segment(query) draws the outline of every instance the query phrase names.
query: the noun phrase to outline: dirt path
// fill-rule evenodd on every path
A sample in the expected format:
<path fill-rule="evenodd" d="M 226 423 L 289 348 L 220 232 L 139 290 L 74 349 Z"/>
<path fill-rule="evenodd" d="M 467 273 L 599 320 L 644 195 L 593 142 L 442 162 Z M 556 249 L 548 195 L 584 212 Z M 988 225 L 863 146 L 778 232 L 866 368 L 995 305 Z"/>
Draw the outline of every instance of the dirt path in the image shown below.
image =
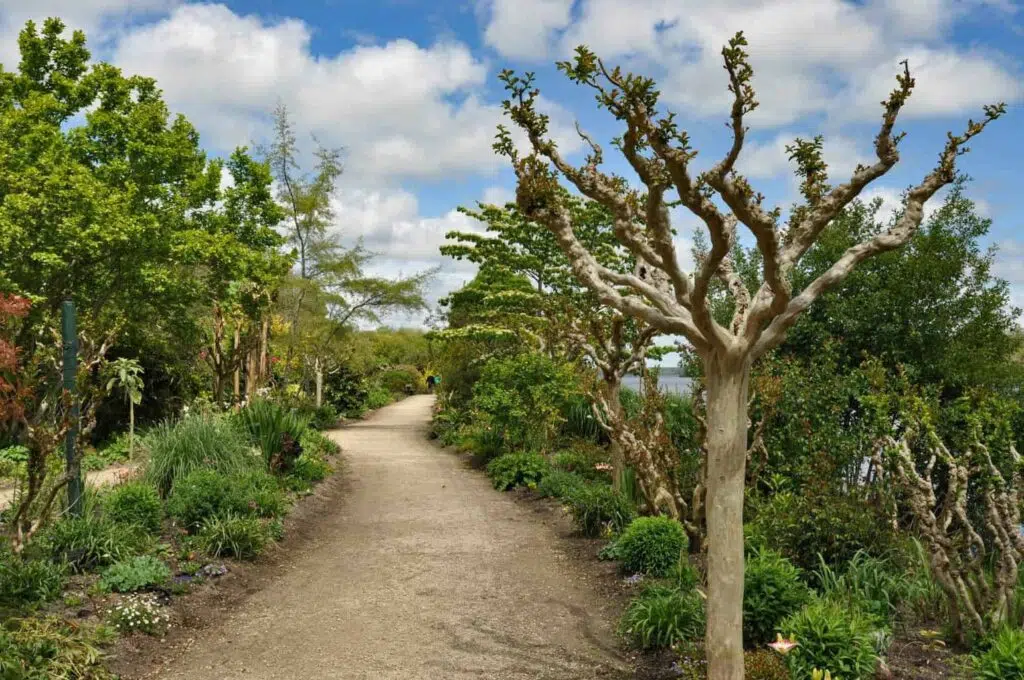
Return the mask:
<path fill-rule="evenodd" d="M 111 467 L 86 473 L 86 483 L 91 486 L 98 487 L 117 483 L 122 473 L 128 472 L 134 469 L 131 465 L 118 465 Z M 16 491 L 13 487 L 0 488 L 0 510 L 4 509 L 7 505 L 13 501 Z"/>
<path fill-rule="evenodd" d="M 526 509 L 491 489 L 487 479 L 425 439 L 432 397 L 420 395 L 403 401 L 335 434 L 349 462 L 350 494 L 323 523 L 320 535 L 301 556 L 293 556 L 280 576 L 245 602 L 155 677 L 200 680 L 328 680 L 433 680 L 488 679 L 574 680 L 628 677 L 609 620 L 614 615 L 577 575 L 550 528 L 538 523 Z"/>

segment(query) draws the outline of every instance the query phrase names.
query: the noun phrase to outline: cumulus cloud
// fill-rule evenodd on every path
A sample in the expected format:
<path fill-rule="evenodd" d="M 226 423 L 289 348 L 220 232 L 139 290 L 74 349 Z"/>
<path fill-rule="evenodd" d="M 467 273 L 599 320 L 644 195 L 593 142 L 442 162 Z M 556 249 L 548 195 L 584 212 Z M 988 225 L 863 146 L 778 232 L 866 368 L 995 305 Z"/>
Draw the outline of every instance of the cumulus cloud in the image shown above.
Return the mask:
<path fill-rule="evenodd" d="M 535 48 L 539 33 L 547 36 L 557 54 L 567 56 L 577 44 L 585 43 L 609 61 L 621 61 L 657 76 L 667 103 L 703 117 L 725 115 L 730 102 L 720 49 L 736 31 L 743 30 L 748 39 L 760 106 L 748 119 L 753 127 L 776 127 L 821 113 L 843 120 L 871 120 L 880 117 L 879 103 L 891 88 L 901 59 L 908 59 L 918 78 L 918 89 L 906 116 L 937 116 L 975 111 L 981 104 L 1024 97 L 1024 86 L 1017 75 L 996 55 L 957 48 L 944 41 L 957 21 L 973 11 L 1012 13 L 1014 6 L 1007 0 L 926 0 L 917 3 L 886 0 L 704 0 L 682 3 L 671 0 L 581 0 L 577 19 L 562 31 L 545 30 L 531 33 L 520 43 L 514 28 L 495 10 L 486 29 L 490 44 L 511 57 L 547 59 L 547 51 Z"/>
<path fill-rule="evenodd" d="M 1024 308 L 1024 240 L 1007 239 L 997 243 L 997 253 L 993 269 L 994 275 L 1005 280 L 1010 284 L 1011 294 L 1011 301 L 1016 307 Z M 1021 323 L 1024 324 L 1024 319 L 1020 319 Z"/>
<path fill-rule="evenodd" d="M 491 149 L 497 125 L 503 118 L 499 105 L 482 100 L 480 90 L 490 76 L 490 66 L 474 56 L 466 45 L 455 41 L 441 41 L 425 47 L 403 38 L 380 44 L 361 44 L 332 56 L 314 56 L 310 51 L 311 29 L 296 18 L 270 22 L 256 16 L 240 16 L 224 5 L 181 5 L 159 22 L 138 27 L 118 41 L 113 61 L 129 71 L 156 77 L 172 107 L 194 120 L 207 141 L 224 150 L 260 137 L 268 131 L 268 114 L 280 100 L 290 107 L 297 130 L 315 132 L 325 143 L 344 146 L 348 173 L 360 176 L 367 185 L 407 178 L 449 177 L 462 173 L 493 171 L 505 163 Z M 555 118 L 554 134 L 571 150 L 579 145 L 558 107 L 545 101 L 544 107 Z"/>

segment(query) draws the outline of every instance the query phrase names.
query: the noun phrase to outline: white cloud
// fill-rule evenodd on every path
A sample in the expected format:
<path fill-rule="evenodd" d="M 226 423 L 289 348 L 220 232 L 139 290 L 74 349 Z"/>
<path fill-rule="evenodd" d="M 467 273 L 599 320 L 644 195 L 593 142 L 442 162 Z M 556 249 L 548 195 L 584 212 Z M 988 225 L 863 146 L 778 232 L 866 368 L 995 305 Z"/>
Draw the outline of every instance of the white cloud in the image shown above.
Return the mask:
<path fill-rule="evenodd" d="M 767 142 L 746 144 L 737 164 L 738 170 L 752 179 L 771 179 L 785 173 L 793 174 L 796 165 L 789 160 L 786 146 L 793 144 L 797 137 L 807 140 L 812 139 L 814 135 L 803 133 L 781 132 Z M 822 156 L 827 165 L 830 177 L 837 181 L 846 181 L 859 163 L 869 163 L 872 159 L 858 147 L 857 142 L 841 135 L 824 138 Z"/>
<path fill-rule="evenodd" d="M 1007 281 L 1010 285 L 1011 303 L 1017 307 L 1024 308 L 1024 241 L 1007 239 L 996 244 L 998 249 L 993 269 L 994 275 Z M 1024 326 L 1024 317 L 1018 321 Z"/>
<path fill-rule="evenodd" d="M 893 0 L 699 0 L 683 3 L 672 0 L 581 0 L 578 20 L 556 38 L 556 53 L 566 57 L 577 44 L 585 43 L 610 62 L 626 61 L 627 65 L 657 77 L 667 103 L 704 117 L 725 115 L 730 102 L 720 49 L 736 31 L 743 30 L 748 40 L 760 107 L 748 117 L 752 127 L 784 126 L 807 116 L 826 113 L 842 119 L 871 120 L 880 117 L 879 103 L 893 86 L 900 59 L 908 58 L 918 80 L 918 89 L 906 116 L 933 116 L 973 112 L 984 102 L 1019 99 L 1024 93 L 1020 80 L 992 55 L 958 49 L 943 41 L 956 21 L 972 12 L 1013 10 L 1006 0 L 923 0 L 919 3 Z M 516 34 L 510 30 L 498 44 L 510 56 L 547 59 L 546 51 L 535 47 L 536 34 L 529 34 L 529 50 L 516 42 Z M 492 22 L 487 31 L 498 31 L 500 27 Z"/>
<path fill-rule="evenodd" d="M 483 35 L 486 43 L 507 57 L 530 59 L 547 56 L 552 36 L 557 31 L 566 27 L 570 21 L 573 0 L 487 0 L 480 5 L 488 21 Z"/>
<path fill-rule="evenodd" d="M 480 91 L 489 76 L 489 66 L 475 57 L 465 44 L 449 41 L 424 47 L 404 38 L 383 44 L 361 45 L 332 56 L 313 56 L 310 52 L 311 29 L 295 18 L 270 23 L 256 16 L 239 16 L 224 5 L 188 5 L 179 7 L 161 21 L 138 28 L 122 37 L 114 54 L 114 62 L 131 72 L 155 76 L 171 106 L 197 124 L 206 141 L 223 150 L 264 136 L 268 130 L 267 115 L 279 100 L 288 104 L 299 133 L 314 132 L 327 144 L 344 146 L 346 170 L 366 185 L 403 178 L 448 177 L 458 173 L 492 171 L 508 162 L 496 156 L 491 148 L 502 113 L 499 106 L 482 101 Z M 557 107 L 547 102 L 544 106 L 555 114 L 554 132 L 570 149 L 578 147 Z"/>

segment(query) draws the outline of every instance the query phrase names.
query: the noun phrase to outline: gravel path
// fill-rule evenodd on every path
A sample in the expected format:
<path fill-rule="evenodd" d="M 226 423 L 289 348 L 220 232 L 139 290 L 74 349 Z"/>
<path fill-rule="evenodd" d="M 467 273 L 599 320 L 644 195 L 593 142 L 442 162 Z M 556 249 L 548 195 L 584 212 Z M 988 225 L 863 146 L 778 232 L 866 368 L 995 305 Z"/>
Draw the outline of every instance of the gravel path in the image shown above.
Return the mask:
<path fill-rule="evenodd" d="M 609 622 L 614 615 L 574 570 L 552 529 L 536 521 L 529 510 L 491 489 L 487 478 L 425 439 L 432 396 L 411 397 L 333 435 L 344 447 L 351 490 L 341 505 L 323 522 L 321 535 L 300 555 L 291 556 L 281 576 L 252 596 L 156 677 L 198 680 L 317 680 L 322 679 L 429 680 L 496 679 L 569 680 L 629 677 Z"/>

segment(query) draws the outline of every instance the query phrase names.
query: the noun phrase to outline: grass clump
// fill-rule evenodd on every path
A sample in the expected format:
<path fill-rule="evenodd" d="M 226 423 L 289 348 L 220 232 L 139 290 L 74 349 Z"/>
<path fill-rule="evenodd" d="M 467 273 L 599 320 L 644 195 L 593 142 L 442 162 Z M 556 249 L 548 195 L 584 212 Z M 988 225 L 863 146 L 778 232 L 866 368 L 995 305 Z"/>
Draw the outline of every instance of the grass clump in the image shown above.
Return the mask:
<path fill-rule="evenodd" d="M 11 618 L 0 623 L 0 678 L 15 680 L 113 680 L 114 676 L 103 668 L 100 646 L 101 641 L 98 633 L 80 625 L 68 623 L 57 617 Z"/>
<path fill-rule="evenodd" d="M 0 554 L 0 608 L 17 608 L 53 600 L 60 596 L 66 581 L 68 567 L 65 563 L 46 560 L 31 560 L 6 552 Z"/>
<path fill-rule="evenodd" d="M 745 645 L 750 648 L 766 644 L 775 639 L 777 626 L 781 621 L 806 605 L 812 599 L 812 591 L 801 578 L 801 572 L 791 562 L 774 551 L 764 549 L 753 552 L 745 562 L 743 609 L 743 636 Z"/>
<path fill-rule="evenodd" d="M 697 638 L 704 634 L 705 618 L 703 599 L 696 591 L 685 592 L 670 587 L 654 586 L 648 588 L 629 604 L 620 625 L 621 631 L 636 646 L 643 649 L 667 649 L 678 642 Z"/>
<path fill-rule="evenodd" d="M 199 470 L 191 472 L 179 482 L 167 501 L 167 512 L 180 526 L 193 533 L 208 519 L 231 514 L 248 517 L 271 517 L 284 513 L 286 501 L 274 477 L 265 472 L 257 470 L 229 475 L 223 475 L 211 470 Z"/>
<path fill-rule="evenodd" d="M 45 551 L 53 561 L 67 564 L 74 573 L 88 572 L 149 551 L 153 544 L 153 539 L 139 526 L 117 524 L 105 517 L 87 514 L 80 517 L 67 517 L 53 524 L 47 531 L 42 541 Z"/>
<path fill-rule="evenodd" d="M 205 553 L 213 557 L 233 557 L 241 559 L 250 559 L 258 556 L 272 539 L 271 528 L 256 518 L 229 515 L 221 517 L 212 517 L 204 521 L 197 536 L 200 549 Z"/>
<path fill-rule="evenodd" d="M 632 521 L 635 516 L 635 509 L 626 497 L 609 486 L 601 484 L 588 484 L 571 491 L 564 500 L 576 527 L 583 536 L 596 537 L 606 533 L 613 533 L 620 530 Z"/>
<path fill-rule="evenodd" d="M 857 609 L 838 602 L 822 599 L 815 601 L 783 620 L 779 626 L 781 633 L 798 644 L 785 655 L 793 678 L 809 678 L 815 669 L 829 670 L 835 678 L 846 680 L 868 680 L 874 677 L 877 661 L 875 645 L 876 630 L 870 619 Z"/>
<path fill-rule="evenodd" d="M 246 433 L 251 443 L 260 448 L 266 469 L 274 473 L 284 474 L 290 471 L 295 460 L 301 453 L 301 448 L 299 443 L 310 426 L 310 418 L 292 409 L 285 408 L 273 402 L 265 400 L 255 400 L 237 413 L 236 420 L 242 431 Z"/>
<path fill-rule="evenodd" d="M 542 497 L 551 497 L 560 499 L 564 499 L 585 485 L 586 481 L 578 475 L 564 470 L 555 469 L 543 477 L 538 485 L 537 490 L 538 494 Z"/>
<path fill-rule="evenodd" d="M 161 496 L 166 497 L 178 481 L 197 469 L 211 470 L 227 475 L 251 470 L 258 466 L 259 459 L 252 454 L 245 436 L 226 418 L 207 414 L 200 414 L 187 417 L 176 423 L 164 423 L 154 428 L 146 437 L 146 445 L 151 454 L 146 472 L 146 479 L 156 487 Z"/>
<path fill-rule="evenodd" d="M 971 662 L 976 680 L 1005 680 L 1011 678 L 1024 678 L 1024 630 L 1007 626 L 1001 629 L 987 640 L 987 649 L 982 653 L 973 657 Z"/>

